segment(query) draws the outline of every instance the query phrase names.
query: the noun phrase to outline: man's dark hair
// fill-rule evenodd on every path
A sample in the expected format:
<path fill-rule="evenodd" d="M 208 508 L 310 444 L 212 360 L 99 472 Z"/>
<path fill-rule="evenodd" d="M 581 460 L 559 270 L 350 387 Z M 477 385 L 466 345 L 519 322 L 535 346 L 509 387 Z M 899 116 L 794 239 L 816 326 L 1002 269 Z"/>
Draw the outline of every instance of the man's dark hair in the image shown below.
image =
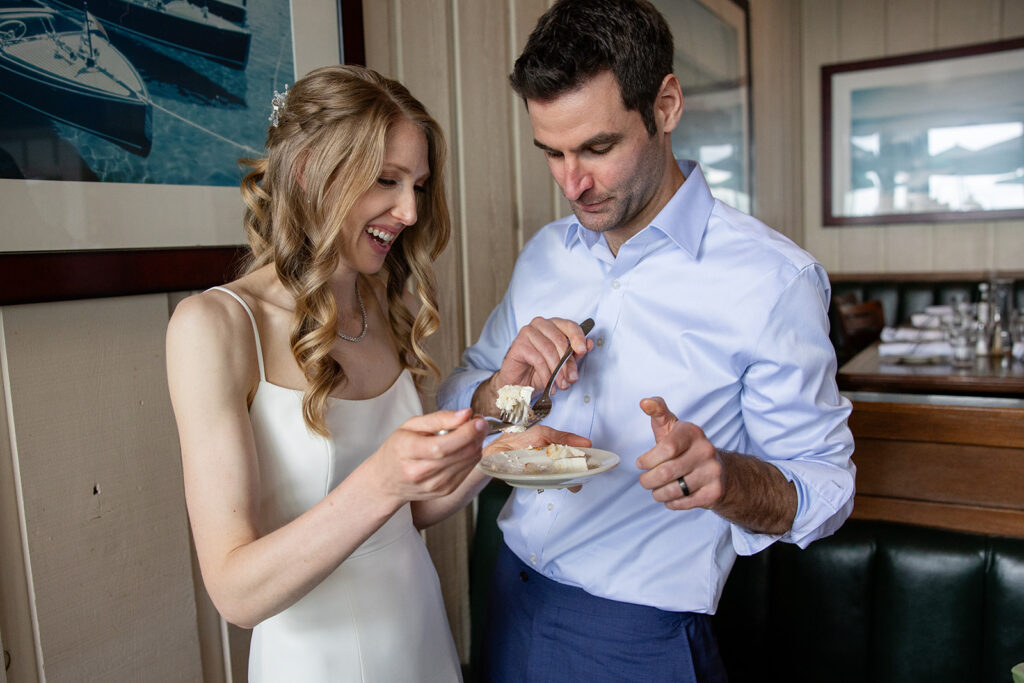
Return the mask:
<path fill-rule="evenodd" d="M 524 99 L 546 101 L 579 87 L 602 71 L 610 70 L 617 80 L 625 108 L 639 112 L 650 136 L 656 132 L 653 108 L 655 99 L 664 77 L 672 72 L 673 50 L 672 34 L 663 16 L 646 0 L 559 0 L 541 16 L 514 68 L 509 78 L 512 88 Z"/>

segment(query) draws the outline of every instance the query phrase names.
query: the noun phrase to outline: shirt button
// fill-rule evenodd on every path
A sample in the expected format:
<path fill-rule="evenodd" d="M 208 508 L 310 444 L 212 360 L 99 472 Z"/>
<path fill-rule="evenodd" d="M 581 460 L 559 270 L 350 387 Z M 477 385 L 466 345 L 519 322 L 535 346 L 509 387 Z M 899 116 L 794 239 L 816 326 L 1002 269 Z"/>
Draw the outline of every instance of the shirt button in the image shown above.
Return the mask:
<path fill-rule="evenodd" d="M 605 341 L 603 337 L 599 337 L 595 342 L 596 346 L 600 347 L 604 345 Z"/>
<path fill-rule="evenodd" d="M 591 399 L 590 395 L 585 395 L 583 398 L 584 403 L 588 405 L 591 400 Z"/>
<path fill-rule="evenodd" d="M 554 506 L 553 503 L 548 503 L 547 506 L 547 510 L 549 511 L 553 510 Z"/>
<path fill-rule="evenodd" d="M 614 280 L 611 284 L 612 288 L 614 289 L 618 289 L 620 288 L 620 284 L 619 280 Z"/>
<path fill-rule="evenodd" d="M 536 564 L 537 562 L 537 558 L 535 554 L 531 554 L 530 559 L 530 561 L 532 564 Z"/>

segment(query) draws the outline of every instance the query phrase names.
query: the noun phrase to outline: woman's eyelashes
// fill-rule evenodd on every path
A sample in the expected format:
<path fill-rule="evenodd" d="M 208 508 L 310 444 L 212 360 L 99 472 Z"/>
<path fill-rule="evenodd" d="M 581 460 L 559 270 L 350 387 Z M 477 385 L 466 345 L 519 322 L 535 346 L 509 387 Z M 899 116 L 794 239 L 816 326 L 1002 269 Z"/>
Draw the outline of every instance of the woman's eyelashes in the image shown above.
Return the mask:
<path fill-rule="evenodd" d="M 380 186 L 387 188 L 393 188 L 398 186 L 398 180 L 382 177 L 377 181 Z M 414 192 L 422 194 L 426 193 L 426 185 L 418 184 L 413 186 Z"/>

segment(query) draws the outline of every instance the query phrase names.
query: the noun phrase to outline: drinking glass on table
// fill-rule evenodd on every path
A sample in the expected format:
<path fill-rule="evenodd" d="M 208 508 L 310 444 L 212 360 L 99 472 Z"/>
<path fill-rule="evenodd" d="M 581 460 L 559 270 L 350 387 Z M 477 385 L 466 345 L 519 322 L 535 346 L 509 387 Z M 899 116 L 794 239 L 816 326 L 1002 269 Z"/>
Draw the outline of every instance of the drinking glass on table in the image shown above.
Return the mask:
<path fill-rule="evenodd" d="M 975 313 L 973 305 L 967 302 L 954 302 L 951 319 L 946 328 L 947 335 L 951 349 L 951 362 L 954 367 L 969 367 L 974 364 L 976 349 L 976 338 Z"/>
<path fill-rule="evenodd" d="M 1011 355 L 1020 360 L 1024 360 L 1024 309 L 1015 309 L 1011 311 L 1009 326 L 1010 336 L 1011 342 Z"/>

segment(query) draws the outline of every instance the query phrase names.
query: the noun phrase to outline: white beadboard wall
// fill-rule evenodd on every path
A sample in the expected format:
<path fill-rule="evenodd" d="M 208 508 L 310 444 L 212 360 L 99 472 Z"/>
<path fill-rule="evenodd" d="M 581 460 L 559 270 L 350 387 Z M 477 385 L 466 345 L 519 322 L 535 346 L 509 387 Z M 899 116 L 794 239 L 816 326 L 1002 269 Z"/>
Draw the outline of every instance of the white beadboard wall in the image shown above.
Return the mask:
<path fill-rule="evenodd" d="M 247 632 L 223 626 L 197 579 L 184 510 L 177 443 L 164 377 L 163 337 L 168 314 L 182 294 L 0 307 L 0 641 L 13 657 L 0 681 L 85 680 L 244 681 Z M 820 219 L 820 65 L 1024 35 L 1024 2 L 1007 0 L 751 0 L 755 214 L 810 249 L 831 272 L 1021 269 L 1024 265 L 1024 231 L 1020 222 L 843 228 L 823 228 Z M 437 266 L 444 325 L 429 345 L 443 372 L 452 368 L 503 292 L 517 252 L 538 227 L 567 210 L 533 141 L 523 107 L 506 85 L 511 64 L 548 0 L 363 0 L 368 65 L 404 81 L 440 122 L 449 140 L 448 179 L 455 237 Z M 467 511 L 425 534 L 442 582 L 456 642 L 464 661 L 469 653 L 468 558 L 472 515 Z M 297 33 L 296 58 L 302 72 L 337 59 L 331 0 L 292 4 Z"/>

